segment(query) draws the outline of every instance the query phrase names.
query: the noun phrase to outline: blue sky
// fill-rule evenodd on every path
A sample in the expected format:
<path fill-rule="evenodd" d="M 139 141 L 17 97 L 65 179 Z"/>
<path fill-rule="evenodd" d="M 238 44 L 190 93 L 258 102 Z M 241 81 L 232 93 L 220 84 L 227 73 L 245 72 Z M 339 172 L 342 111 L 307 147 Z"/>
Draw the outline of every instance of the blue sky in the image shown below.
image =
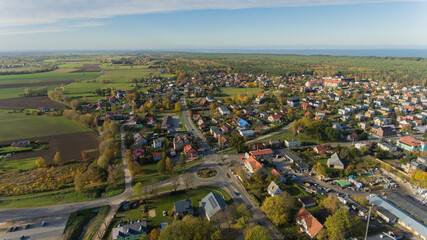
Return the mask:
<path fill-rule="evenodd" d="M 0 15 L 0 51 L 72 50 L 92 50 L 197 49 L 305 49 L 344 48 L 427 48 L 427 1 L 343 0 L 338 1 L 330 0 L 266 0 L 262 1 L 252 0 L 212 0 L 202 4 L 197 0 L 163 0 L 163 4 L 156 5 L 147 0 L 138 1 L 126 0 L 119 6 L 112 0 L 72 1 L 62 0 L 53 6 L 49 0 L 28 0 L 18 1 L 0 0 L 0 12 L 5 13 Z"/>

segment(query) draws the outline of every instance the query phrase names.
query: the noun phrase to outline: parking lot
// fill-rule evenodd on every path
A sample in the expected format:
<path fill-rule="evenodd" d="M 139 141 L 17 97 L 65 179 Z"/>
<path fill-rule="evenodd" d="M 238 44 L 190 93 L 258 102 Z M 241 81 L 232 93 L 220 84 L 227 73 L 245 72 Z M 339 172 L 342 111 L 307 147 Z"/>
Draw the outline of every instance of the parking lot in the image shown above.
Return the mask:
<path fill-rule="evenodd" d="M 61 216 L 59 217 L 54 217 L 21 221 L 12 222 L 0 223 L 0 239 L 14 240 L 23 239 L 58 239 L 62 239 L 62 235 L 66 226 L 68 216 Z M 44 226 L 41 225 L 44 221 Z"/>

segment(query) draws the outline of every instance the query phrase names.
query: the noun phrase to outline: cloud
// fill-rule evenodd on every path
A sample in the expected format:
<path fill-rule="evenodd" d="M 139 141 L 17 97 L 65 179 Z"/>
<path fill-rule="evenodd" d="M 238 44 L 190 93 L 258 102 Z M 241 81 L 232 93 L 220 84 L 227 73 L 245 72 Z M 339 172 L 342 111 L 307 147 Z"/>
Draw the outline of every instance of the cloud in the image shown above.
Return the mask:
<path fill-rule="evenodd" d="M 0 35 L 14 35 L 27 34 L 46 33 L 59 32 L 68 31 L 79 28 L 89 27 L 93 27 L 102 26 L 106 24 L 103 22 L 91 21 L 87 21 L 85 22 L 79 22 L 74 24 L 64 23 L 58 24 L 62 26 L 54 27 L 47 27 L 33 28 L 19 27 L 18 29 L 14 29 L 0 30 Z"/>
<path fill-rule="evenodd" d="M 110 18 L 116 16 L 124 15 L 143 14 L 191 10 L 214 9 L 233 9 L 256 8 L 283 7 L 311 6 L 328 5 L 340 5 L 364 3 L 398 2 L 409 1 L 426 1 L 424 0 L 119 0 L 25 0 L 0 0 L 0 27 L 23 26 L 38 24 L 55 24 L 63 20 L 80 20 Z"/>

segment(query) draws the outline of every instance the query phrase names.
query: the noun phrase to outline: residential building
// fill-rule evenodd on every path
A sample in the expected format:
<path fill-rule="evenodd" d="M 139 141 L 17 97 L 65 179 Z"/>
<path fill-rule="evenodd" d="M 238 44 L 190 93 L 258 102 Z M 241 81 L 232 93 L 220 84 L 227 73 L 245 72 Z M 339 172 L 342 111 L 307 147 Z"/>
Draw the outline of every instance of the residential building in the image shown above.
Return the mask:
<path fill-rule="evenodd" d="M 147 234 L 147 225 L 146 221 L 139 221 L 133 223 L 113 228 L 111 234 L 111 240 L 128 240 L 139 239 L 143 237 L 143 236 Z"/>
<path fill-rule="evenodd" d="M 201 200 L 199 205 L 200 207 L 203 211 L 202 215 L 206 217 L 208 221 L 212 221 L 218 218 L 223 218 L 225 215 L 226 203 L 224 199 L 222 197 L 215 193 L 211 192 Z"/>
<path fill-rule="evenodd" d="M 165 116 L 163 119 L 161 127 L 163 129 L 167 129 L 171 127 L 172 125 L 172 120 L 173 122 L 172 116 Z"/>
<path fill-rule="evenodd" d="M 298 200 L 302 205 L 304 208 L 312 207 L 317 205 L 317 202 L 310 196 L 304 196 L 299 198 L 298 199 Z"/>
<path fill-rule="evenodd" d="M 330 150 L 329 146 L 325 145 L 320 145 L 322 146 L 316 146 L 312 149 L 318 154 L 322 152 L 328 151 Z"/>
<path fill-rule="evenodd" d="M 184 150 L 184 153 L 188 159 L 197 157 L 198 155 L 198 153 L 197 148 L 194 147 L 190 145 L 186 145 L 183 150 Z"/>
<path fill-rule="evenodd" d="M 278 195 L 282 193 L 282 191 L 278 185 L 273 181 L 272 181 L 268 187 L 268 193 L 271 197 L 275 197 L 273 196 Z"/>
<path fill-rule="evenodd" d="M 381 142 L 376 145 L 381 149 L 385 151 L 393 152 L 397 151 L 397 147 L 385 142 Z"/>
<path fill-rule="evenodd" d="M 294 147 L 300 147 L 301 145 L 301 141 L 297 139 L 292 139 L 290 140 L 285 140 L 284 143 L 285 141 L 285 146 L 289 148 Z"/>
<path fill-rule="evenodd" d="M 244 164 L 249 173 L 252 174 L 256 173 L 258 171 L 263 168 L 263 165 L 256 160 L 253 156 L 250 156 L 250 157 L 246 159 Z"/>
<path fill-rule="evenodd" d="M 372 132 L 377 135 L 381 137 L 388 137 L 394 135 L 394 129 L 393 129 L 390 127 L 382 127 L 374 126 L 373 128 L 372 126 L 371 132 Z"/>
<path fill-rule="evenodd" d="M 164 140 L 163 136 L 162 138 L 154 139 L 153 142 L 153 148 L 156 149 L 161 148 L 163 144 Z"/>
<path fill-rule="evenodd" d="M 178 216 L 182 217 L 186 215 L 193 215 L 193 204 L 191 199 L 186 199 L 188 200 L 182 200 L 174 203 L 174 207 L 173 209 L 175 214 Z"/>
<path fill-rule="evenodd" d="M 311 213 L 307 211 L 305 207 L 302 207 L 297 213 L 295 216 L 296 218 L 297 223 L 300 227 L 300 231 L 305 233 L 311 238 L 315 238 L 316 236 L 320 231 L 323 227 L 323 226 Z"/>
<path fill-rule="evenodd" d="M 344 165 L 340 159 L 337 153 L 334 153 L 327 161 L 327 165 L 329 168 L 340 169 L 344 169 Z"/>
<path fill-rule="evenodd" d="M 247 157 L 252 156 L 256 159 L 262 159 L 269 158 L 273 157 L 274 153 L 272 149 L 267 148 L 265 149 L 258 149 L 254 151 L 250 151 L 249 154 L 246 154 Z"/>
<path fill-rule="evenodd" d="M 298 97 L 293 97 L 295 98 L 291 98 L 287 100 L 287 104 L 292 107 L 296 107 L 300 105 L 300 98 Z"/>
<path fill-rule="evenodd" d="M 405 149 L 403 150 L 410 151 L 417 150 L 421 152 L 426 151 L 427 151 L 427 142 L 416 139 L 415 138 L 406 136 L 407 137 L 401 137 L 399 140 L 398 139 L 396 144 L 398 148 Z"/>
<path fill-rule="evenodd" d="M 229 115 L 231 113 L 229 109 L 225 106 L 220 106 L 219 105 L 218 110 L 220 113 L 220 114 L 224 116 L 225 115 Z"/>

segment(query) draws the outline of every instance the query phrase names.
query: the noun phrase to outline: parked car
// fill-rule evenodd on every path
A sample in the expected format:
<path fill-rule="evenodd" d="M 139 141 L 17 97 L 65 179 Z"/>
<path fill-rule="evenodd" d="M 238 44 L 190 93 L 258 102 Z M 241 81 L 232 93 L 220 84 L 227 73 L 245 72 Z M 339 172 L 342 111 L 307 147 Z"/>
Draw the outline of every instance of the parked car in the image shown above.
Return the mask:
<path fill-rule="evenodd" d="M 42 221 L 41 226 L 42 227 L 46 226 L 48 224 L 44 221 Z"/>

